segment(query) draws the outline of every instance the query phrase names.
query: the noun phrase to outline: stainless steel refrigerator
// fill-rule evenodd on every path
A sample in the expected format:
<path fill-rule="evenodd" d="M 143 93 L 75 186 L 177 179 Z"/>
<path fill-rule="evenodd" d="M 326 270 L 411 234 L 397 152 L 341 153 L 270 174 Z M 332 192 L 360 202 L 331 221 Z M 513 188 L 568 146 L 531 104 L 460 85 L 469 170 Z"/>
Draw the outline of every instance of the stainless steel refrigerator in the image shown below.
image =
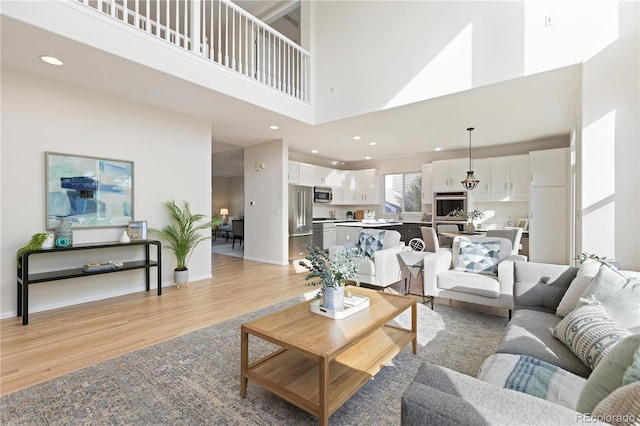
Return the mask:
<path fill-rule="evenodd" d="M 296 185 L 289 185 L 289 260 L 307 257 L 306 256 L 308 252 L 305 245 L 312 246 L 313 242 L 313 215 L 312 206 L 313 198 L 312 187 Z"/>

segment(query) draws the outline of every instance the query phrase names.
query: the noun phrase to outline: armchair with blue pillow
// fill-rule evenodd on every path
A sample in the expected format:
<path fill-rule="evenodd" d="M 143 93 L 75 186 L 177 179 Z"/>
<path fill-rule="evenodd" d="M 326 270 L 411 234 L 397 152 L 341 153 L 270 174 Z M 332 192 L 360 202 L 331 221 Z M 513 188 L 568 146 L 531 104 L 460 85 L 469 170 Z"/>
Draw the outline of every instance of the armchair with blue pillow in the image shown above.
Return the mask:
<path fill-rule="evenodd" d="M 400 266 L 395 255 L 403 250 L 404 244 L 401 240 L 401 235 L 398 231 L 388 230 L 363 229 L 360 233 L 357 245 L 360 257 L 355 260 L 358 264 L 357 280 L 362 286 L 383 290 L 389 286 L 399 281 L 401 275 Z M 329 252 L 331 258 L 339 251 L 349 248 L 343 245 L 329 247 Z"/>
<path fill-rule="evenodd" d="M 526 256 L 512 255 L 512 242 L 508 239 L 499 237 L 463 236 L 454 237 L 452 251 L 441 251 L 432 256 L 427 256 L 424 261 L 424 295 L 508 309 L 510 318 L 513 308 L 513 261 L 527 261 Z"/>

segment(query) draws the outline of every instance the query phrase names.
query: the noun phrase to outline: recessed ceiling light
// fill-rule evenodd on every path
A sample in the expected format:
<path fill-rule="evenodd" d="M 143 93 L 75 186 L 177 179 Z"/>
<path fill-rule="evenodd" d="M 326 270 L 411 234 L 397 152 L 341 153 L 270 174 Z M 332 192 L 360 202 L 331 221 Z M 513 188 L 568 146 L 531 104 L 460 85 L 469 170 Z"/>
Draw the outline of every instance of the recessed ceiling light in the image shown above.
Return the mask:
<path fill-rule="evenodd" d="M 271 125 L 270 124 L 269 129 L 274 130 L 278 130 L 279 128 L 279 126 L 275 125 Z"/>
<path fill-rule="evenodd" d="M 366 156 L 365 158 L 366 160 L 370 160 L 372 158 L 370 156 Z"/>
<path fill-rule="evenodd" d="M 355 136 L 354 135 L 353 140 L 360 140 L 361 138 L 361 136 Z"/>
<path fill-rule="evenodd" d="M 374 146 L 378 144 L 375 142 L 369 142 L 370 147 L 371 146 Z"/>
<path fill-rule="evenodd" d="M 333 165 L 338 165 L 339 164 L 337 160 L 336 162 L 335 160 L 330 163 Z"/>
<path fill-rule="evenodd" d="M 436 147 L 438 148 L 435 148 L 436 153 L 437 151 L 441 151 L 443 149 L 440 147 Z"/>
<path fill-rule="evenodd" d="M 63 65 L 63 61 L 55 57 L 51 56 L 41 56 L 40 59 L 45 62 L 49 64 L 58 66 Z"/>
<path fill-rule="evenodd" d="M 315 150 L 315 149 L 311 151 L 313 154 L 317 154 L 318 152 L 318 150 Z"/>

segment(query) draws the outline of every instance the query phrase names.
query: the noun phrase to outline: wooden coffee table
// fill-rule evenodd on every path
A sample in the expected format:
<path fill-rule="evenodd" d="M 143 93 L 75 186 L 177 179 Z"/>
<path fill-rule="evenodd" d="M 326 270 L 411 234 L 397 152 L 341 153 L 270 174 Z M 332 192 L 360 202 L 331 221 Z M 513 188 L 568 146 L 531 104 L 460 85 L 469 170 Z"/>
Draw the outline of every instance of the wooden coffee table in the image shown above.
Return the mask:
<path fill-rule="evenodd" d="M 249 379 L 302 409 L 318 417 L 320 425 L 328 425 L 329 416 L 336 411 L 411 341 L 413 353 L 417 353 L 417 313 L 416 300 L 412 298 L 350 286 L 352 293 L 370 298 L 370 307 L 343 319 L 335 320 L 311 312 L 307 301 L 241 325 L 241 383 L 240 396 L 245 399 Z M 277 345 L 281 348 L 249 365 L 249 334 Z M 410 307 L 412 317 L 410 330 L 386 324 Z"/>

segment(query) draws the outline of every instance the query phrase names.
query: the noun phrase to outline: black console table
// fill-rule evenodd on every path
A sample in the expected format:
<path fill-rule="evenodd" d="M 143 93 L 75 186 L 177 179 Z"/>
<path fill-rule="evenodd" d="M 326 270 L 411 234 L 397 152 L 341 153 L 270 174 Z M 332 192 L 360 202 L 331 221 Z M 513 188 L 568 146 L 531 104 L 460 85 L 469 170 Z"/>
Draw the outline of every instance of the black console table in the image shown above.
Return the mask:
<path fill-rule="evenodd" d="M 146 291 L 150 291 L 150 268 L 157 267 L 157 293 L 159 297 L 162 293 L 161 276 L 161 242 L 154 240 L 133 240 L 129 243 L 112 242 L 96 244 L 82 244 L 64 248 L 43 249 L 31 250 L 24 253 L 17 271 L 17 316 L 23 316 L 23 325 L 28 324 L 29 285 L 66 279 L 92 276 L 138 269 L 145 269 Z M 144 249 L 145 259 L 137 261 L 124 262 L 123 266 L 113 269 L 90 272 L 83 271 L 82 267 L 71 269 L 59 270 L 29 274 L 30 257 L 34 255 L 44 255 L 54 253 L 62 253 L 83 250 L 95 250 L 114 249 L 131 246 L 139 246 Z M 156 261 L 150 259 L 150 245 L 156 246 Z"/>

